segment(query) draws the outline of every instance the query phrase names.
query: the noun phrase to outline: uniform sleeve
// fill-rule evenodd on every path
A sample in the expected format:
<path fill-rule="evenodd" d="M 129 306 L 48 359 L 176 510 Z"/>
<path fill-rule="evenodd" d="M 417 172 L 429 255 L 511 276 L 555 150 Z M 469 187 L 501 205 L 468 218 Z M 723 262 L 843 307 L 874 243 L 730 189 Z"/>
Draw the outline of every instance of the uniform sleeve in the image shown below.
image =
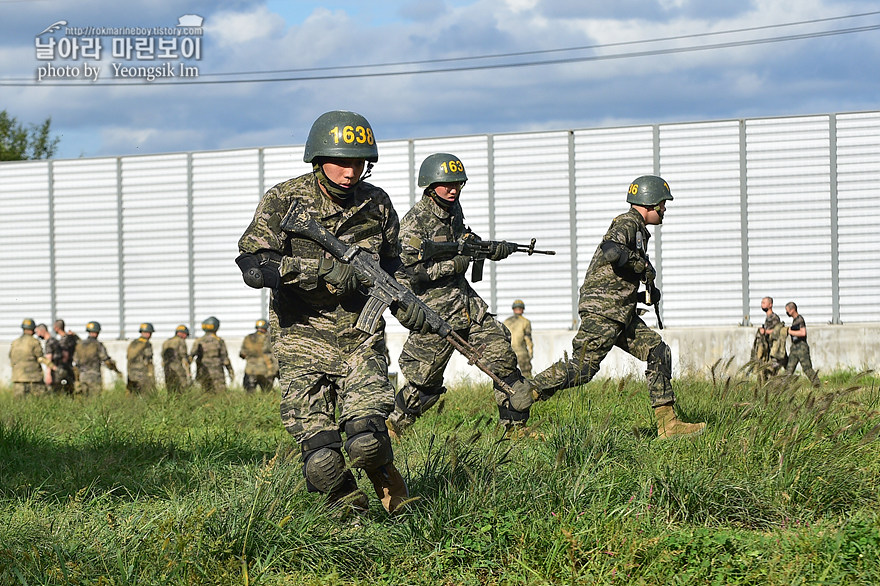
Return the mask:
<path fill-rule="evenodd" d="M 533 348 L 532 331 L 530 322 L 527 322 L 524 328 L 524 339 L 528 352 L 530 358 L 533 357 Z"/>
<path fill-rule="evenodd" d="M 623 246 L 630 252 L 630 256 L 624 266 L 636 273 L 643 273 L 646 269 L 648 262 L 642 253 L 637 249 L 636 242 L 636 235 L 640 228 L 631 220 L 627 220 L 624 215 L 623 219 L 616 219 L 611 225 L 603 238 L 603 242 L 612 242 Z"/>
<path fill-rule="evenodd" d="M 252 220 L 238 242 L 239 252 L 252 254 L 271 253 L 281 257 L 279 271 L 283 285 L 298 285 L 305 289 L 314 289 L 317 283 L 317 274 L 320 258 L 319 254 L 309 257 L 303 255 L 293 256 L 289 255 L 288 235 L 281 228 L 281 223 L 290 208 L 292 199 L 285 187 L 287 183 L 269 189 L 260 200 Z"/>

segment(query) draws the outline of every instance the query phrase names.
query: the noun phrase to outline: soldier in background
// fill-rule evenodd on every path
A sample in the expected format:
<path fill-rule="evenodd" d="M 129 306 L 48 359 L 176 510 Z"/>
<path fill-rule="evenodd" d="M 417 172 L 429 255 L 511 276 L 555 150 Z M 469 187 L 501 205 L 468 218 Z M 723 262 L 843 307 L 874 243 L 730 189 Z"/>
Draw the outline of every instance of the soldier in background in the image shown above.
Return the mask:
<path fill-rule="evenodd" d="M 59 344 L 60 356 L 53 357 L 53 361 L 56 367 L 53 371 L 53 384 L 58 384 L 58 390 L 72 396 L 75 392 L 76 374 L 74 367 L 74 357 L 79 338 L 74 332 L 65 330 L 65 324 L 64 320 L 58 319 L 53 322 L 53 329 L 57 337 Z"/>
<path fill-rule="evenodd" d="M 517 365 L 517 358 L 511 346 L 510 332 L 489 313 L 488 306 L 467 281 L 465 274 L 471 260 L 470 256 L 460 255 L 446 260 L 421 258 L 421 242 L 460 242 L 469 238 L 480 239 L 465 225 L 460 196 L 468 177 L 462 163 L 454 154 L 436 153 L 427 157 L 421 164 L 418 177 L 418 186 L 423 189 L 422 197 L 401 220 L 400 240 L 402 245 L 401 260 L 411 289 L 419 298 L 452 326 L 458 335 L 474 346 L 484 347 L 482 354 L 490 369 L 515 391 L 511 397 L 495 383 L 494 396 L 499 412 L 499 422 L 510 431 L 523 428 L 529 416 L 529 409 L 533 399 L 532 390 Z M 454 349 L 446 339 L 437 334 L 412 331 L 404 344 L 398 363 L 406 382 L 396 394 L 394 411 L 386 423 L 393 434 L 400 435 L 439 400 L 446 389 L 443 385 L 444 373 Z M 515 246 L 503 241 L 489 260 L 501 261 L 515 251 Z"/>
<path fill-rule="evenodd" d="M 79 374 L 77 384 L 77 394 L 88 395 L 92 393 L 100 393 L 103 389 L 103 384 L 101 370 L 102 365 L 121 376 L 116 364 L 109 356 L 102 342 L 97 339 L 102 327 L 99 322 L 93 321 L 86 325 L 87 337 L 78 343 L 74 355 L 74 364 Z"/>
<path fill-rule="evenodd" d="M 786 367 L 786 375 L 793 376 L 797 365 L 800 364 L 804 372 L 814 387 L 820 387 L 821 385 L 818 375 L 812 366 L 809 346 L 807 342 L 807 331 L 805 321 L 802 315 L 799 314 L 796 303 L 792 301 L 787 303 L 785 307 L 787 315 L 793 319 L 792 324 L 788 329 L 788 333 L 791 338 L 791 348 L 789 358 Z"/>
<path fill-rule="evenodd" d="M 52 365 L 49 359 L 45 357 L 40 343 L 34 336 L 36 325 L 33 319 L 27 318 L 21 322 L 22 335 L 10 344 L 9 357 L 12 369 L 12 378 L 15 397 L 20 397 L 31 394 L 36 395 L 43 394 L 46 389 L 44 381 L 44 375 L 41 364 L 46 364 L 50 369 Z"/>
<path fill-rule="evenodd" d="M 393 272 L 399 263 L 398 218 L 387 192 L 364 181 L 379 156 L 371 125 L 362 115 L 347 111 L 331 111 L 318 116 L 308 133 L 303 160 L 311 165 L 313 171 L 271 187 L 262 197 L 250 224 L 238 242 L 241 254 L 236 260 L 250 286 L 272 288 L 270 316 L 273 352 L 280 365 L 282 423 L 300 445 L 307 490 L 324 494 L 330 504 L 341 507 L 340 512 L 369 508 L 367 496 L 359 489 L 351 468 L 364 469 L 386 511 L 395 512 L 408 496 L 405 481 L 394 465 L 393 449 L 384 420 L 393 408 L 394 394 L 388 378 L 388 364 L 385 358 L 384 319 L 372 335 L 354 327 L 367 299 L 359 290 L 360 283 L 351 265 L 334 259 L 312 240 L 285 233 L 279 226 L 293 205 L 306 212 L 343 242 L 357 245 L 375 256 L 386 270 Z M 414 303 L 408 311 L 392 305 L 395 316 L 407 328 L 425 324 L 425 312 Z M 343 451 L 348 453 L 351 463 L 347 464 Z M 260 280 L 247 279 L 256 273 Z"/>
<path fill-rule="evenodd" d="M 251 393 L 259 386 L 263 392 L 267 392 L 271 390 L 278 371 L 278 367 L 273 355 L 269 336 L 267 332 L 268 324 L 265 319 L 258 319 L 255 324 L 256 331 L 246 336 L 242 343 L 239 356 L 246 361 L 246 365 L 243 380 L 243 387 L 246 392 Z"/>
<path fill-rule="evenodd" d="M 637 302 L 652 304 L 660 300 L 660 291 L 655 285 L 656 273 L 648 258 L 647 245 L 650 234 L 645 226 L 662 224 L 667 202 L 673 199 L 667 183 L 659 176 L 642 176 L 632 182 L 627 193 L 627 201 L 631 206 L 629 211 L 616 217 L 595 252 L 580 290 L 579 302 L 580 328 L 572 341 L 572 359 L 564 358 L 534 377 L 543 400 L 559 390 L 589 382 L 598 371 L 601 362 L 614 345 L 647 363 L 646 374 L 651 404 L 655 414 L 659 439 L 700 434 L 705 429 L 705 423 L 690 424 L 679 421 L 673 409 L 675 398 L 671 383 L 672 365 L 671 351 L 659 335 L 647 326 L 636 311 Z M 640 282 L 645 284 L 645 291 L 639 292 Z"/>
<path fill-rule="evenodd" d="M 510 332 L 511 336 L 511 345 L 516 355 L 519 368 L 523 375 L 530 378 L 532 377 L 533 340 L 530 320 L 523 316 L 525 306 L 523 300 L 517 299 L 512 303 L 512 310 L 514 315 L 509 317 L 503 322 Z"/>
<path fill-rule="evenodd" d="M 217 335 L 220 325 L 219 319 L 212 316 L 202 322 L 202 328 L 205 334 L 196 340 L 189 354 L 189 358 L 196 361 L 196 380 L 205 392 L 225 392 L 227 388 L 225 375 L 227 371 L 231 382 L 234 380 L 234 371 L 229 358 L 225 341 Z"/>
<path fill-rule="evenodd" d="M 761 301 L 761 308 L 765 313 L 764 325 L 758 328 L 752 354 L 753 368 L 757 370 L 759 384 L 763 384 L 769 377 L 776 375 L 787 362 L 787 357 L 785 345 L 786 339 L 784 324 L 773 310 L 773 297 L 764 297 Z"/>
<path fill-rule="evenodd" d="M 155 327 L 150 323 L 141 323 L 139 329 L 140 336 L 129 344 L 127 351 L 127 392 L 137 394 L 154 390 L 155 386 L 155 375 L 152 346 L 150 340 Z"/>
<path fill-rule="evenodd" d="M 56 366 L 52 359 L 54 347 L 58 342 L 50 334 L 46 323 L 37 324 L 34 332 L 36 337 L 44 341 L 43 346 L 43 353 L 47 366 L 44 377 L 44 382 L 47 387 L 54 392 L 55 390 L 52 385 L 52 376 Z"/>
<path fill-rule="evenodd" d="M 191 378 L 190 367 L 191 363 L 186 344 L 186 340 L 189 335 L 189 328 L 182 324 L 176 327 L 174 336 L 163 342 L 162 349 L 162 361 L 166 390 L 173 392 L 180 392 L 188 388 L 191 384 Z"/>

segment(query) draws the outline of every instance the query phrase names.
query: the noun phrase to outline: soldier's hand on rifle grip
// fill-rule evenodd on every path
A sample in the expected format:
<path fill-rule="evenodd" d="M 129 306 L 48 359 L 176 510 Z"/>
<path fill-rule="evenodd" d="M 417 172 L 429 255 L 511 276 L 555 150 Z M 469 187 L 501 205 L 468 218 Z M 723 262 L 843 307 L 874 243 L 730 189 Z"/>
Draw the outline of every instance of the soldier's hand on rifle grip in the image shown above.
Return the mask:
<path fill-rule="evenodd" d="M 430 332 L 430 325 L 427 320 L 425 312 L 417 303 L 412 303 L 405 309 L 398 305 L 397 309 L 394 313 L 396 319 L 407 329 L 414 332 L 419 332 L 424 334 Z"/>
<path fill-rule="evenodd" d="M 516 245 L 505 241 L 501 241 L 496 244 L 495 248 L 489 258 L 493 261 L 499 261 L 506 258 L 516 251 Z"/>
<path fill-rule="evenodd" d="M 318 269 L 318 276 L 323 278 L 326 283 L 334 288 L 337 294 L 342 295 L 350 293 L 358 288 L 360 282 L 353 268 L 350 264 L 345 263 L 329 258 L 322 259 Z"/>
<path fill-rule="evenodd" d="M 452 260 L 454 268 L 454 273 L 459 274 L 464 273 L 467 269 L 470 263 L 471 257 L 464 255 L 456 255 Z"/>

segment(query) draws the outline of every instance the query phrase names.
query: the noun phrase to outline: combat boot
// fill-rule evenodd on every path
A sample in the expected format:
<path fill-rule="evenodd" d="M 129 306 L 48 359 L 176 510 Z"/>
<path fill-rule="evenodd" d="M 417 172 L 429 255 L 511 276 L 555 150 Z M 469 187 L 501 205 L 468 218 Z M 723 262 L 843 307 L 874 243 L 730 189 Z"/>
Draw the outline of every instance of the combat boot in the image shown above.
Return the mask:
<path fill-rule="evenodd" d="M 658 435 L 658 440 L 668 439 L 678 437 L 697 436 L 705 431 L 706 423 L 702 422 L 692 424 L 683 422 L 678 419 L 673 409 L 672 404 L 654 408 L 657 423 Z"/>
<path fill-rule="evenodd" d="M 366 470 L 366 473 L 373 485 L 376 493 L 386 511 L 392 515 L 399 511 L 401 506 L 409 497 L 408 488 L 402 476 L 392 462 L 374 469 Z"/>
<path fill-rule="evenodd" d="M 367 495 L 358 488 L 356 481 L 351 471 L 346 471 L 343 482 L 334 490 L 327 494 L 328 504 L 334 511 L 334 516 L 340 518 L 344 518 L 353 513 L 366 513 L 369 509 L 369 501 Z"/>

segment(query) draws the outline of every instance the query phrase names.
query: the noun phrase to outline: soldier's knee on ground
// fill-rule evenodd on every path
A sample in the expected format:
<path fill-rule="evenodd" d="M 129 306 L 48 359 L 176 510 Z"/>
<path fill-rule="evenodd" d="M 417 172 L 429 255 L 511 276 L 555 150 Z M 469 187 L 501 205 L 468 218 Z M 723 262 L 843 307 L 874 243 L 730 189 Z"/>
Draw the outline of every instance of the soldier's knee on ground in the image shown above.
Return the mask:
<path fill-rule="evenodd" d="M 393 452 L 390 439 L 384 417 L 376 415 L 353 419 L 347 422 L 344 427 L 347 438 L 344 447 L 352 462 L 352 467 L 363 468 L 369 470 L 377 468 L 393 461 Z"/>
<path fill-rule="evenodd" d="M 337 431 L 322 431 L 301 443 L 303 467 L 303 472 L 309 492 L 331 493 L 342 485 L 346 479 L 346 470 L 344 457 L 341 450 L 343 444 L 341 434 Z"/>
<path fill-rule="evenodd" d="M 668 379 L 672 379 L 672 360 L 671 351 L 667 344 L 661 341 L 661 343 L 650 350 L 647 362 L 647 371 L 657 373 Z"/>

